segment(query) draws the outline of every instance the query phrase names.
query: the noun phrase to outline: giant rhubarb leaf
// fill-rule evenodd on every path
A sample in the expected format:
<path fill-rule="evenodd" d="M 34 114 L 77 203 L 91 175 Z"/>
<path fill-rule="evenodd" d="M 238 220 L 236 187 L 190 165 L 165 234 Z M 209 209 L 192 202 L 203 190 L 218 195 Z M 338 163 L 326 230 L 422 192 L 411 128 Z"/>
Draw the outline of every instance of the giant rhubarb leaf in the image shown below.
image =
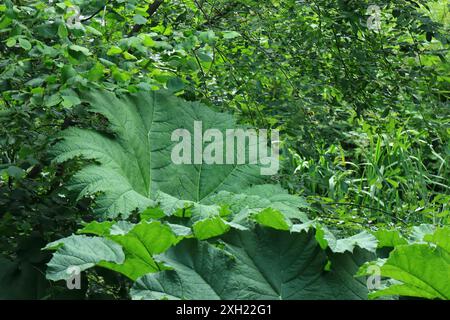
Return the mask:
<path fill-rule="evenodd" d="M 427 233 L 415 238 L 421 243 L 415 243 L 407 245 L 402 244 L 396 247 L 390 254 L 387 260 L 381 260 L 365 264 L 359 271 L 359 275 L 366 275 L 371 274 L 369 266 L 379 268 L 379 274 L 384 277 L 388 277 L 394 279 L 394 283 L 388 287 L 380 288 L 369 295 L 370 298 L 395 295 L 417 297 L 432 299 L 450 299 L 450 227 L 443 228 L 439 228 L 432 234 Z M 420 240 L 423 239 L 430 244 L 424 243 Z"/>
<path fill-rule="evenodd" d="M 81 235 L 72 235 L 72 236 L 53 242 L 47 245 L 44 249 L 58 249 L 48 264 L 47 275 L 47 279 L 56 280 L 68 279 L 72 274 L 71 268 L 77 267 L 79 272 L 94 266 L 102 261 L 106 262 L 123 263 L 125 257 L 121 246 L 110 240 L 99 237 L 88 237 Z"/>
<path fill-rule="evenodd" d="M 76 128 L 69 128 L 62 133 L 61 140 L 51 150 L 56 162 L 62 162 L 77 157 L 94 160 L 98 163 L 86 166 L 74 176 L 67 186 L 79 193 L 79 198 L 92 194 L 97 194 L 95 211 L 104 217 L 128 216 L 135 209 L 143 210 L 152 205 L 158 190 L 181 199 L 199 202 L 208 196 L 222 190 L 239 191 L 261 179 L 258 165 L 216 164 L 174 164 L 171 160 L 172 149 L 179 141 L 171 141 L 172 131 L 179 129 L 187 129 L 190 133 L 194 133 L 194 121 L 201 121 L 203 132 L 210 128 L 222 131 L 237 128 L 233 117 L 227 114 L 218 113 L 197 102 L 188 102 L 164 92 L 138 93 L 119 96 L 107 91 L 94 91 L 83 94 L 83 100 L 89 104 L 91 112 L 100 114 L 107 118 L 114 136 L 91 130 Z"/>

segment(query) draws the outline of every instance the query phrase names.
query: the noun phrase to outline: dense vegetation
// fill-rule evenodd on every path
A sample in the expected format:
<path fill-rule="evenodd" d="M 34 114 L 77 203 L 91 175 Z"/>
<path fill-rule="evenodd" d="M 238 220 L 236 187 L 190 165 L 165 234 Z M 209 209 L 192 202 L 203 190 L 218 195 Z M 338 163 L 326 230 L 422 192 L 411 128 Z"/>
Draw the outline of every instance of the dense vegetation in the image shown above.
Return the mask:
<path fill-rule="evenodd" d="M 252 0 L 74 0 L 70 1 L 4 0 L 0 6 L 0 299 L 352 299 L 414 297 L 429 299 L 450 299 L 450 121 L 449 6 L 447 1 L 371 0 L 256 1 Z M 257 165 L 173 165 L 170 156 L 172 131 L 178 128 L 192 128 L 194 121 L 202 121 L 203 129 L 260 128 L 280 131 L 280 169 L 277 175 L 262 177 Z M 71 290 L 65 284 L 74 266 L 81 270 L 81 289 Z"/>

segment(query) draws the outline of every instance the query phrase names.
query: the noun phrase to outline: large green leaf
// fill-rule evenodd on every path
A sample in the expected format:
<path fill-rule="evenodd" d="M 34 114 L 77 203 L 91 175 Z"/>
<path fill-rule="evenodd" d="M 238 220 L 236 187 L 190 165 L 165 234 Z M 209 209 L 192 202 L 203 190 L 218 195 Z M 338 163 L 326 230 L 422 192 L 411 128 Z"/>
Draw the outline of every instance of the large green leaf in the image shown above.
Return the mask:
<path fill-rule="evenodd" d="M 203 132 L 210 127 L 223 131 L 236 128 L 235 120 L 229 115 L 215 112 L 200 103 L 188 102 L 164 92 L 138 93 L 118 96 L 108 91 L 95 91 L 83 94 L 82 99 L 90 105 L 90 111 L 101 114 L 108 119 L 114 137 L 90 130 L 75 128 L 70 128 L 61 134 L 62 140 L 51 149 L 57 163 L 76 157 L 95 160 L 97 164 L 90 164 L 74 175 L 67 187 L 77 191 L 81 197 L 91 194 L 101 193 L 96 200 L 96 212 L 105 217 L 115 217 L 121 214 L 126 217 L 135 209 L 143 210 L 152 205 L 157 191 L 161 191 L 181 199 L 199 202 L 206 197 L 222 190 L 237 191 L 261 179 L 258 165 L 212 165 L 200 164 L 194 165 L 186 164 L 176 165 L 171 160 L 172 149 L 179 141 L 171 141 L 172 132 L 177 129 L 186 129 L 193 134 L 194 130 L 194 121 L 202 121 Z"/>
<path fill-rule="evenodd" d="M 424 240 L 428 242 L 433 243 L 438 246 L 440 247 L 449 253 L 450 253 L 450 226 L 446 226 L 446 227 L 439 228 L 431 235 L 425 235 Z"/>
<path fill-rule="evenodd" d="M 131 294 L 134 299 L 160 299 L 164 298 L 173 299 L 209 299 L 232 298 L 233 294 L 232 287 L 228 287 L 233 275 L 229 272 L 233 269 L 235 262 L 229 254 L 222 250 L 217 249 L 206 242 L 200 242 L 196 240 L 186 240 L 167 252 L 161 259 L 167 266 L 176 269 L 161 272 L 156 274 L 151 274 L 141 277 L 135 284 Z"/>
<path fill-rule="evenodd" d="M 433 234 L 426 233 L 425 235 L 415 238 L 421 242 L 422 238 L 431 243 L 415 243 L 408 245 L 399 245 L 390 253 L 389 258 L 385 261 L 377 261 L 365 264 L 359 271 L 360 276 L 369 274 L 369 266 L 376 266 L 380 269 L 379 274 L 382 276 L 391 278 L 395 280 L 395 284 L 370 293 L 370 298 L 375 298 L 383 296 L 398 295 L 404 296 L 419 297 L 430 299 L 450 299 L 450 252 L 448 251 L 450 247 L 450 227 L 436 229 Z"/>
<path fill-rule="evenodd" d="M 391 254 L 387 261 L 381 267 L 381 275 L 401 281 L 401 283 L 393 285 L 387 288 L 376 291 L 370 294 L 370 298 L 374 298 L 387 295 L 397 295 L 419 297 L 431 299 L 450 299 L 450 255 L 445 251 L 439 248 L 432 248 L 425 244 L 414 244 L 412 245 L 403 245 L 396 248 Z"/>
<path fill-rule="evenodd" d="M 137 280 L 130 295 L 135 299 L 159 299 L 163 298 L 176 299 L 363 299 L 367 297 L 367 289 L 364 283 L 353 278 L 353 274 L 368 256 L 367 252 L 359 251 L 354 253 L 353 259 L 349 254 L 331 254 L 331 271 L 325 271 L 328 259 L 326 254 L 317 243 L 312 232 L 292 233 L 257 227 L 250 231 L 231 231 L 222 237 L 221 249 L 211 244 L 192 239 L 183 241 L 158 257 L 164 264 L 174 269 L 147 275 Z"/>

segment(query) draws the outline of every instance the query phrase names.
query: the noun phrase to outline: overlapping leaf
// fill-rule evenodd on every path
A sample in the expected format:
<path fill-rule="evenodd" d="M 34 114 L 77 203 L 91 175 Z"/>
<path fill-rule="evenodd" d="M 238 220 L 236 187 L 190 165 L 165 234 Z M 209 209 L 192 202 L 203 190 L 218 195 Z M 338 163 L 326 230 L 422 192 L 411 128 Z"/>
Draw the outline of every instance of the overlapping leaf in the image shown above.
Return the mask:
<path fill-rule="evenodd" d="M 370 256 L 368 252 L 358 251 L 352 257 L 348 254 L 333 254 L 331 258 L 331 270 L 326 272 L 327 256 L 315 240 L 312 232 L 293 233 L 258 227 L 250 231 L 231 231 L 221 238 L 223 249 L 219 249 L 211 244 L 194 240 L 185 240 L 159 257 L 164 264 L 173 269 L 146 275 L 136 282 L 131 293 L 134 299 L 273 299 L 363 299 L 367 297 L 367 289 L 364 282 L 354 279 L 353 274 L 362 263 Z"/>
<path fill-rule="evenodd" d="M 156 207 L 147 209 L 141 215 L 142 219 L 160 218 L 174 216 L 191 218 L 194 233 L 196 237 L 202 240 L 218 236 L 226 232 L 231 228 L 245 230 L 254 222 L 281 230 L 289 230 L 294 221 L 308 222 L 309 220 L 303 210 L 308 206 L 302 197 L 290 195 L 278 185 L 272 185 L 264 184 L 245 189 L 239 194 L 226 191 L 222 191 L 208 197 L 199 203 L 187 200 L 182 200 L 159 191 L 156 198 Z"/>
<path fill-rule="evenodd" d="M 248 214 L 246 226 L 227 221 L 227 216 L 223 216 L 209 208 L 206 215 L 195 218 L 196 212 L 190 217 L 175 217 L 179 224 L 150 220 L 144 220 L 135 225 L 125 221 L 113 222 L 91 222 L 78 232 L 92 235 L 96 237 L 73 236 L 48 245 L 47 248 L 57 250 L 49 264 L 48 279 L 64 279 L 70 276 L 67 271 L 71 266 L 77 266 L 84 270 L 95 265 L 118 271 L 134 281 L 148 274 L 157 273 L 155 281 L 165 276 L 164 269 L 171 268 L 184 273 L 176 259 L 187 259 L 192 262 L 197 254 L 204 252 L 202 264 L 205 268 L 219 256 L 220 261 L 230 259 L 237 264 L 233 273 L 247 275 L 250 279 L 259 273 L 261 277 L 279 268 L 288 268 L 278 271 L 283 274 L 294 263 L 293 258 L 298 259 L 296 263 L 302 266 L 300 272 L 308 286 L 303 293 L 278 292 L 284 298 L 296 297 L 306 299 L 307 292 L 313 291 L 313 297 L 318 297 L 323 294 L 325 298 L 332 298 L 331 292 L 338 293 L 337 287 L 342 287 L 346 281 L 350 287 L 349 291 L 360 292 L 357 283 L 351 278 L 355 263 L 352 259 L 358 259 L 362 250 L 337 250 L 333 246 L 329 252 L 317 239 L 317 229 L 320 225 L 315 221 L 289 226 L 285 225 L 287 220 L 281 213 L 270 208 L 263 209 L 258 214 Z M 292 282 L 288 272 L 288 279 L 260 280 L 256 282 L 266 281 L 262 296 L 257 295 L 258 291 L 245 293 L 250 296 L 271 298 L 275 298 L 277 290 L 269 290 L 269 284 L 273 281 L 280 281 L 279 285 L 285 288 L 289 286 L 302 288 L 302 283 Z M 362 247 L 358 237 L 336 240 Z M 249 279 L 238 279 L 237 283 L 252 286 Z M 240 288 L 238 293 L 230 290 L 230 295 L 237 294 L 239 299 L 245 290 Z M 217 241 L 222 242 L 220 251 L 212 244 Z M 331 260 L 331 271 L 324 273 L 326 268 L 330 263 L 327 259 Z M 254 265 L 257 258 L 265 261 L 260 265 Z M 355 255 L 351 258 L 350 253 L 338 253 L 345 251 L 353 251 Z M 163 291 L 166 295 L 176 297 L 172 293 Z M 349 292 L 348 297 L 357 298 L 359 294 L 352 296 Z M 166 260 L 165 251 L 171 259 Z M 162 253 L 161 259 L 154 257 Z M 111 251 L 119 254 L 111 256 Z M 225 262 L 228 267 L 233 262 Z M 197 238 L 191 241 L 186 238 Z M 177 278 L 176 283 L 183 281 Z M 188 250 L 188 246 L 196 246 Z M 366 245 L 367 250 L 373 248 Z M 347 266 L 341 268 L 342 263 Z"/>
<path fill-rule="evenodd" d="M 316 239 L 319 243 L 323 249 L 328 247 L 334 252 L 338 253 L 342 253 L 347 251 L 352 252 L 356 246 L 369 251 L 374 252 L 376 251 L 378 241 L 374 236 L 366 231 L 363 231 L 353 236 L 341 239 L 337 239 L 335 235 L 329 230 L 324 226 L 317 226 Z"/>
<path fill-rule="evenodd" d="M 136 225 L 128 223 L 124 221 L 120 221 L 114 224 L 111 224 L 107 222 L 101 223 L 94 222 L 88 225 L 79 232 L 102 235 L 120 245 L 123 249 L 125 256 L 123 263 L 115 261 L 110 262 L 106 261 L 99 262 L 98 265 L 121 273 L 133 280 L 135 280 L 142 275 L 160 270 L 160 266 L 153 260 L 153 255 L 161 253 L 179 241 L 181 237 L 177 236 L 169 226 L 157 221 L 148 222 L 144 221 Z"/>
<path fill-rule="evenodd" d="M 121 246 L 110 240 L 99 237 L 88 237 L 81 235 L 72 235 L 72 236 L 53 242 L 47 245 L 45 249 L 58 249 L 54 254 L 48 265 L 47 274 L 47 279 L 56 281 L 57 280 L 67 279 L 72 276 L 76 269 L 77 272 L 85 270 L 94 266 L 103 261 L 108 262 L 123 263 L 125 257 Z"/>

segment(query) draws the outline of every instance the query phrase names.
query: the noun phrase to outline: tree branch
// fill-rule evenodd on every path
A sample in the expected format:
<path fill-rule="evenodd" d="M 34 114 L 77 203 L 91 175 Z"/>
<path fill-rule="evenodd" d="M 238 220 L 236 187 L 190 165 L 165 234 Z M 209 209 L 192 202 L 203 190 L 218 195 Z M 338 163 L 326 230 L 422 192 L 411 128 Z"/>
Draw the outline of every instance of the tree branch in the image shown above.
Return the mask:
<path fill-rule="evenodd" d="M 146 12 L 150 18 L 153 15 L 164 1 L 165 0 L 156 0 L 151 4 L 150 4 Z M 137 25 L 134 25 L 129 35 L 131 35 L 139 32 L 144 25 L 140 24 L 135 24 Z"/>
<path fill-rule="evenodd" d="M 105 4 L 95 11 L 94 13 L 89 16 L 85 18 L 81 19 L 81 22 L 85 22 L 90 20 L 91 19 L 99 13 L 104 10 L 105 7 L 109 4 L 110 0 L 107 0 Z"/>

